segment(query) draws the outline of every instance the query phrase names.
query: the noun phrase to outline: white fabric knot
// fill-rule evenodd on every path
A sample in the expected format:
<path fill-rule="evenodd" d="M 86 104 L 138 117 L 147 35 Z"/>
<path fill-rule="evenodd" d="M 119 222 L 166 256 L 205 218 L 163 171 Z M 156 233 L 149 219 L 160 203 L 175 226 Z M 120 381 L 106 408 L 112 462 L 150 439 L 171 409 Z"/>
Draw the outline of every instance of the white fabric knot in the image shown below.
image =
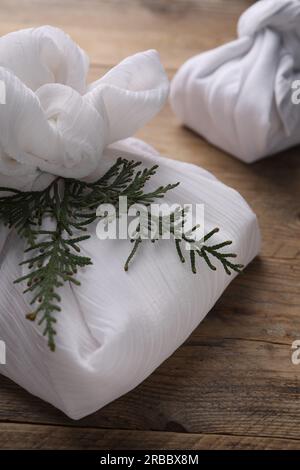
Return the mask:
<path fill-rule="evenodd" d="M 171 86 L 171 101 L 174 111 L 185 124 L 206 138 L 210 142 L 246 162 L 252 162 L 300 143 L 300 105 L 293 103 L 293 83 L 300 78 L 300 0 L 260 0 L 247 10 L 240 18 L 238 28 L 238 39 L 225 45 L 192 58 L 181 67 L 175 76 Z"/>
<path fill-rule="evenodd" d="M 157 52 L 152 50 L 134 55 L 124 60 L 99 80 L 87 86 L 86 82 L 89 65 L 88 56 L 62 30 L 48 26 L 12 32 L 0 39 L 0 80 L 5 83 L 6 95 L 6 103 L 0 105 L 0 185 L 29 189 L 41 172 L 73 178 L 83 178 L 93 174 L 99 164 L 104 148 L 114 142 L 132 135 L 161 109 L 168 95 L 169 84 Z"/>
<path fill-rule="evenodd" d="M 266 27 L 275 29 L 275 30 L 283 32 L 290 32 L 293 30 L 299 34 L 300 32 L 300 4 L 299 0 L 269 0 L 265 1 L 261 1 L 256 3 L 241 16 L 238 25 L 238 32 L 239 36 L 252 35 Z"/>

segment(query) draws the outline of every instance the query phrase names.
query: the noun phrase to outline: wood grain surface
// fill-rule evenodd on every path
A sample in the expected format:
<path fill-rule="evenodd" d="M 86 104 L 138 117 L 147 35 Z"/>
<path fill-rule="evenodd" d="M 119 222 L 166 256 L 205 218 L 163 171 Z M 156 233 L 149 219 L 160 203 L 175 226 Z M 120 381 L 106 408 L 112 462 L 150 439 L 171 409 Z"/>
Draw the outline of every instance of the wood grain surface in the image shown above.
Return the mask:
<path fill-rule="evenodd" d="M 244 196 L 258 215 L 263 239 L 261 255 L 229 287 L 213 309 L 184 345 L 135 390 L 87 418 L 74 422 L 49 405 L 30 395 L 7 379 L 0 377 L 0 444 L 1 448 L 162 449 L 300 449 L 300 367 L 291 363 L 291 343 L 300 338 L 300 163 L 299 147 L 248 166 L 212 146 L 180 125 L 168 106 L 138 134 L 166 156 L 200 165 L 212 172 L 225 183 L 234 187 Z M 0 34 L 25 27 L 47 24 L 63 27 L 91 56 L 91 80 L 99 77 L 110 67 L 131 53 L 150 48 L 158 49 L 170 78 L 181 64 L 192 55 L 219 45 L 234 38 L 238 16 L 253 2 L 248 0 L 28 0 L 0 0 Z"/>

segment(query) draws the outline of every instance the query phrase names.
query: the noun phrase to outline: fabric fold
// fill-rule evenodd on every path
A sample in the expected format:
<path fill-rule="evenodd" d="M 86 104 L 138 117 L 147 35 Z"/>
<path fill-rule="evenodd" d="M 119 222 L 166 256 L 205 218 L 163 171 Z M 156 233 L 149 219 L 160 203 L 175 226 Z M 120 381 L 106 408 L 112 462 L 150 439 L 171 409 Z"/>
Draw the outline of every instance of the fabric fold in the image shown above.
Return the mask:
<path fill-rule="evenodd" d="M 145 125 L 148 121 L 152 119 L 163 106 L 169 91 L 169 83 L 159 59 L 157 52 L 152 49 L 141 54 L 136 54 L 126 59 L 111 70 L 99 80 L 91 84 L 88 89 L 89 93 L 85 97 L 93 103 L 96 109 L 100 109 L 104 104 L 108 121 L 108 126 L 109 134 L 107 137 L 107 143 L 109 144 L 133 135 L 137 130 Z"/>

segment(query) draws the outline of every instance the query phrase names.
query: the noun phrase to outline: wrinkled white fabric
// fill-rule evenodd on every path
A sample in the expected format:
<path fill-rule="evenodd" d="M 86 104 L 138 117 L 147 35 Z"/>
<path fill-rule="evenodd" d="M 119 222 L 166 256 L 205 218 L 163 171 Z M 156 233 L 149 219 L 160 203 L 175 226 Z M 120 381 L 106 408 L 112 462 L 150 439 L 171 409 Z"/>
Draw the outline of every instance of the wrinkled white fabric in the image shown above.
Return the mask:
<path fill-rule="evenodd" d="M 238 39 L 214 50 L 203 53 L 188 60 L 179 70 L 175 76 L 171 85 L 171 101 L 173 109 L 183 123 L 215 145 L 248 163 L 290 147 L 300 143 L 300 105 L 292 104 L 292 83 L 300 78 L 300 0 L 260 0 L 252 6 L 241 16 L 238 26 Z"/>
<path fill-rule="evenodd" d="M 29 190 L 40 171 L 71 178 L 84 178 L 92 174 L 98 166 L 105 148 L 112 143 L 131 136 L 160 110 L 168 96 L 169 84 L 157 52 L 152 50 L 137 54 L 126 59 L 99 80 L 87 86 L 86 82 L 89 63 L 87 56 L 62 30 L 48 26 L 14 32 L 0 38 L 0 79 L 4 82 L 6 90 L 6 104 L 0 104 L 0 185 Z"/>
<path fill-rule="evenodd" d="M 0 365 L 0 372 L 10 378 L 35 395 L 49 402 L 74 419 L 78 419 L 95 411 L 135 387 L 142 381 L 183 343 L 212 307 L 225 289 L 235 276 L 228 276 L 220 266 L 216 272 L 211 271 L 204 262 L 199 262 L 197 275 L 191 273 L 189 263 L 182 264 L 178 258 L 172 241 L 162 240 L 154 245 L 147 241 L 126 274 L 122 268 L 130 249 L 130 243 L 126 240 L 110 240 L 100 241 L 96 236 L 96 227 L 89 227 L 93 237 L 82 244 L 82 253 L 92 257 L 94 264 L 77 273 L 82 286 L 74 288 L 66 284 L 62 289 L 62 312 L 58 314 L 56 349 L 54 353 L 50 351 L 39 327 L 25 319 L 25 315 L 32 309 L 23 294 L 21 285 L 13 285 L 13 281 L 23 273 L 19 264 L 24 258 L 23 243 L 14 233 L 0 227 L 0 338 L 6 342 L 7 352 L 7 365 Z M 167 195 L 166 202 L 180 204 L 205 203 L 205 232 L 217 226 L 221 232 L 214 237 L 214 244 L 227 239 L 233 240 L 232 250 L 238 254 L 238 262 L 247 265 L 259 251 L 260 238 L 256 217 L 247 204 L 237 192 L 223 184 L 208 172 L 196 166 L 162 158 L 145 144 L 131 138 L 106 149 L 101 162 L 102 170 L 111 166 L 113 160 L 120 155 L 143 162 L 146 167 L 159 164 L 157 175 L 148 183 L 150 190 L 167 183 L 180 181 L 181 185 Z"/>
<path fill-rule="evenodd" d="M 184 266 L 178 258 L 172 241 L 162 240 L 154 245 L 146 242 L 126 274 L 122 268 L 130 249 L 128 240 L 98 240 L 95 226 L 88 227 L 92 238 L 82 243 L 82 253 L 92 258 L 93 265 L 78 272 L 79 287 L 66 284 L 61 288 L 62 310 L 57 316 L 56 352 L 50 351 L 39 325 L 26 320 L 26 314 L 31 311 L 30 299 L 23 295 L 24 286 L 12 282 L 26 272 L 20 264 L 24 259 L 24 243 L 14 231 L 0 225 L 0 339 L 6 342 L 6 365 L 0 365 L 0 371 L 35 395 L 49 402 L 76 420 L 91 413 L 138 385 L 187 338 L 212 307 L 234 276 L 228 276 L 221 267 L 214 273 L 202 262 L 198 275 L 193 275 L 187 262 Z M 36 190 L 47 186 L 56 175 L 92 180 L 103 174 L 119 156 L 140 161 L 147 167 L 159 163 L 159 171 L 148 184 L 148 190 L 180 180 L 181 185 L 168 194 L 165 202 L 180 204 L 205 203 L 205 232 L 217 226 L 221 229 L 212 243 L 231 239 L 240 264 L 247 265 L 258 252 L 260 240 L 256 217 L 241 196 L 201 168 L 162 158 L 148 146 L 134 139 L 120 140 L 130 136 L 160 110 L 168 94 L 168 81 L 155 51 L 149 51 L 128 58 L 95 83 L 85 86 L 88 63 L 85 53 L 61 31 L 49 26 L 10 34 L 0 39 L 0 77 L 6 84 L 6 105 L 0 105 L 0 185 Z"/>

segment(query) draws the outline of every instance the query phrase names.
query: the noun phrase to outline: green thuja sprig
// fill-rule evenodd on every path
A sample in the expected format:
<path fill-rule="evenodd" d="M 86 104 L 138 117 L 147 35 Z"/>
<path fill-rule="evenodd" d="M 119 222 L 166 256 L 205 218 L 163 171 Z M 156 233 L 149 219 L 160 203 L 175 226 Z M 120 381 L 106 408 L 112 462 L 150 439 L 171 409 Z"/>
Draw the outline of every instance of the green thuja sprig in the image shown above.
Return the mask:
<path fill-rule="evenodd" d="M 184 232 L 184 226 L 188 210 L 179 208 L 170 214 L 165 216 L 160 215 L 156 217 L 149 212 L 145 216 L 145 220 L 139 223 L 132 239 L 133 247 L 125 264 L 125 271 L 127 271 L 132 260 L 144 240 L 150 238 L 153 243 L 160 239 L 166 233 L 172 236 L 180 262 L 185 263 L 186 259 L 183 253 L 182 244 L 185 243 L 185 249 L 189 254 L 192 273 L 197 273 L 196 264 L 196 255 L 203 259 L 211 270 L 216 271 L 216 267 L 209 258 L 213 257 L 221 263 L 226 273 L 230 276 L 233 271 L 239 273 L 243 269 L 243 265 L 233 263 L 229 260 L 237 257 L 236 253 L 231 253 L 219 251 L 221 249 L 232 244 L 232 241 L 226 241 L 213 245 L 207 245 L 206 242 L 219 232 L 219 228 L 215 228 L 198 240 L 190 237 L 196 232 L 199 227 L 198 225 L 194 226 L 189 232 Z M 156 232 L 151 236 L 143 236 L 145 231 L 149 235 L 153 229 L 153 224 L 156 228 Z"/>
<path fill-rule="evenodd" d="M 55 326 L 57 313 L 61 311 L 61 301 L 60 290 L 66 282 L 76 285 L 80 284 L 76 278 L 77 270 L 92 265 L 92 259 L 80 254 L 80 244 L 91 237 L 86 228 L 97 219 L 96 211 L 100 204 L 112 204 L 116 209 L 117 216 L 119 216 L 119 196 L 125 196 L 129 207 L 133 204 L 141 204 L 149 208 L 154 201 L 162 198 L 171 190 L 177 187 L 179 183 L 162 186 L 153 191 L 145 192 L 145 185 L 156 173 L 158 166 L 141 170 L 141 163 L 119 158 L 113 166 L 96 182 L 91 183 L 70 179 L 56 178 L 49 187 L 41 191 L 23 192 L 7 188 L 0 188 L 0 220 L 6 225 L 14 229 L 25 242 L 25 253 L 27 257 L 21 264 L 25 270 L 24 275 L 16 280 L 15 283 L 26 283 L 24 294 L 30 295 L 31 312 L 27 314 L 27 318 L 43 326 L 43 333 L 48 339 L 48 344 L 51 350 L 55 350 Z M 190 244 L 193 248 L 189 253 L 192 272 L 196 272 L 196 256 L 202 258 L 211 270 L 217 270 L 210 258 L 214 258 L 221 263 L 228 275 L 233 271 L 240 272 L 243 266 L 239 264 L 234 264 L 229 260 L 237 256 L 233 253 L 225 253 L 219 250 L 233 242 L 227 241 L 213 245 L 205 244 L 219 229 L 214 229 L 199 242 L 194 241 L 191 237 L 192 232 L 198 229 L 196 225 L 189 233 L 178 234 L 187 214 L 183 211 L 175 211 L 171 216 L 171 224 L 167 225 L 163 216 L 158 216 L 157 223 L 159 236 L 167 230 L 173 238 L 177 253 L 181 261 L 186 262 L 181 243 Z M 136 236 L 132 241 L 133 247 L 124 267 L 126 271 L 143 240 L 138 226 Z M 148 215 L 150 225 L 150 208 Z"/>
<path fill-rule="evenodd" d="M 35 307 L 26 317 L 33 322 L 39 317 L 38 324 L 44 326 L 44 333 L 47 337 L 49 346 L 51 350 L 55 349 L 54 337 L 56 333 L 54 326 L 56 322 L 55 313 L 62 309 L 58 306 L 62 299 L 58 293 L 59 288 L 63 286 L 64 282 L 70 282 L 78 285 L 75 275 L 78 268 L 92 264 L 90 258 L 79 255 L 80 249 L 78 244 L 89 238 L 89 235 L 73 237 L 73 229 L 79 227 L 73 213 L 69 209 L 69 202 L 71 186 L 68 180 L 63 186 L 58 179 L 44 191 L 25 193 L 13 191 L 11 195 L 0 198 L 0 218 L 10 227 L 15 227 L 18 233 L 26 242 L 25 254 L 30 256 L 20 264 L 27 268 L 27 273 L 15 281 L 15 283 L 27 282 L 24 294 L 31 293 L 31 299 L 30 304 Z M 52 220 L 53 230 L 43 230 L 43 224 L 46 218 Z M 0 192 L 4 191 L 1 187 Z"/>

